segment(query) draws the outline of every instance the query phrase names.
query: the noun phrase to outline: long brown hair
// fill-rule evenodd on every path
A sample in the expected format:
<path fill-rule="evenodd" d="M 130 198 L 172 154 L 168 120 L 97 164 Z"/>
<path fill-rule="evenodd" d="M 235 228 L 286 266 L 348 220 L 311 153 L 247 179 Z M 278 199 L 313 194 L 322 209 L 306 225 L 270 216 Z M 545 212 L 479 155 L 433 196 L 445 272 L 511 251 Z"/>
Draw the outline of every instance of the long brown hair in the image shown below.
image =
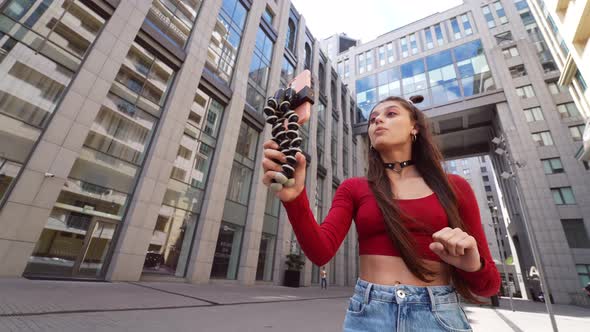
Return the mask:
<path fill-rule="evenodd" d="M 412 159 L 416 168 L 426 183 L 435 193 L 447 215 L 449 227 L 454 228 L 458 227 L 467 232 L 464 223 L 460 216 L 456 195 L 441 164 L 443 157 L 440 151 L 434 142 L 428 127 L 424 113 L 413 104 L 422 100 L 421 96 L 410 97 L 411 103 L 403 98 L 391 96 L 380 101 L 373 109 L 383 102 L 390 101 L 398 102 L 402 107 L 408 110 L 418 132 L 417 136 L 412 145 Z M 404 225 L 403 219 L 408 217 L 404 215 L 393 198 L 392 185 L 387 174 L 379 152 L 369 146 L 368 161 L 369 165 L 367 179 L 383 216 L 388 235 L 400 252 L 401 257 L 410 270 L 416 277 L 425 282 L 430 282 L 436 273 L 426 267 L 422 257 L 415 251 L 415 244 L 407 229 Z M 474 302 L 479 302 L 475 296 L 470 292 L 466 284 L 461 278 L 454 267 L 450 266 L 451 272 L 451 280 L 457 291 L 467 300 Z"/>

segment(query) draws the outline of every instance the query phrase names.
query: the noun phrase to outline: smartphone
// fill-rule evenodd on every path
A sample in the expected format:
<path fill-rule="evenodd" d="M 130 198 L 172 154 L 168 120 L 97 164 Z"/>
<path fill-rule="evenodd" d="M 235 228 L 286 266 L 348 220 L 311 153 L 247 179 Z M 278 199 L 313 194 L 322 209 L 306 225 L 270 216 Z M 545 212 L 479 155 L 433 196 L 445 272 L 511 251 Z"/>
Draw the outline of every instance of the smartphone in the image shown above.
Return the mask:
<path fill-rule="evenodd" d="M 311 88 L 311 73 L 309 70 L 305 70 L 299 74 L 291 81 L 289 85 L 293 89 L 298 93 L 305 93 L 312 100 L 310 101 L 304 102 L 300 105 L 296 107 L 295 111 L 299 118 L 298 123 L 301 125 L 305 124 L 309 119 L 311 114 L 311 108 L 313 101 L 313 91 Z"/>

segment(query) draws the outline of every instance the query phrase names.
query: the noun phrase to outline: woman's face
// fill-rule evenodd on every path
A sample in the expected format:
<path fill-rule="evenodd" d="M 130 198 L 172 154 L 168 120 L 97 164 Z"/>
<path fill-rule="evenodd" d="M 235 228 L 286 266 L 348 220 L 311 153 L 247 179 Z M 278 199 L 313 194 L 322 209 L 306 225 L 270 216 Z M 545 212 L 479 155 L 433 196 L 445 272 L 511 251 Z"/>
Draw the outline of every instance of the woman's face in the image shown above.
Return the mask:
<path fill-rule="evenodd" d="M 397 101 L 385 101 L 377 106 L 372 112 L 369 117 L 369 127 L 368 132 L 371 144 L 378 151 L 396 146 L 407 144 L 411 144 L 411 134 L 417 134 L 417 130 L 414 127 L 414 121 L 412 120 L 410 111 L 406 109 Z"/>

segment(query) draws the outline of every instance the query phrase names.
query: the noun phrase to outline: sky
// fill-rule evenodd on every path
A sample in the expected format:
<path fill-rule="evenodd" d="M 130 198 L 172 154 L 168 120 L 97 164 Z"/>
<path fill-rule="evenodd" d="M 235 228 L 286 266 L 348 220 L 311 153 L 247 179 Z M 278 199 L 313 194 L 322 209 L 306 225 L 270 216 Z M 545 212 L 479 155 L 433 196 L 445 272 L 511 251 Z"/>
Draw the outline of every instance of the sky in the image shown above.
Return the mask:
<path fill-rule="evenodd" d="M 374 39 L 387 32 L 435 13 L 444 11 L 463 3 L 462 0 L 342 0 L 291 0 L 297 10 L 304 16 L 310 31 L 315 38 L 323 39 L 337 33 L 345 33 L 353 39 L 360 39 L 363 43 Z"/>

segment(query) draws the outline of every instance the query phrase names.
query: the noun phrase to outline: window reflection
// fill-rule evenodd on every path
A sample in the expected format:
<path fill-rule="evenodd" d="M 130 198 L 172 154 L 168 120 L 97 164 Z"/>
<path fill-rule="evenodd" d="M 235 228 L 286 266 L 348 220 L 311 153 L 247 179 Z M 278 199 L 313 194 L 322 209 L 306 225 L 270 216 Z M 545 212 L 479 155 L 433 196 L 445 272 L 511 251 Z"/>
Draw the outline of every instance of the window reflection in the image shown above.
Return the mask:
<path fill-rule="evenodd" d="M 84 146 L 72 168 L 65 184 L 46 224 L 44 231 L 37 244 L 38 249 L 32 257 L 28 273 L 39 274 L 51 273 L 69 276 L 85 275 L 91 273 L 96 277 L 100 277 L 110 241 L 120 222 L 142 164 L 164 102 L 165 97 L 174 75 L 174 70 L 160 61 L 152 54 L 135 42 L 130 49 L 109 92 L 98 113 L 84 142 Z M 56 230 L 57 225 L 63 228 L 67 237 L 76 241 L 47 242 L 47 236 Z M 87 255 L 89 251 L 94 249 L 100 260 Z M 44 259 L 39 261 L 35 255 L 42 252 Z M 59 269 L 53 265 L 57 260 L 61 264 Z"/>
<path fill-rule="evenodd" d="M 450 51 L 445 51 L 426 58 L 427 66 L 429 70 L 428 73 L 432 96 L 432 103 L 435 104 L 445 103 L 460 98 L 460 90 L 457 82 L 457 78 L 452 58 Z"/>
<path fill-rule="evenodd" d="M 491 90 L 496 88 L 494 81 L 483 50 L 483 47 L 480 40 L 475 40 L 475 41 L 461 45 L 453 49 L 457 64 L 459 74 L 463 88 L 463 92 L 464 96 L 469 96 Z"/>
<path fill-rule="evenodd" d="M 223 106 L 200 88 L 195 95 L 170 177 L 168 185 L 152 236 L 144 264 L 144 272 L 169 274 L 181 277 L 185 276 L 190 249 L 202 204 L 206 184 L 210 167 L 215 150 L 216 142 L 223 111 Z"/>
<path fill-rule="evenodd" d="M 202 2 L 201 0 L 154 0 L 146 18 L 146 22 L 155 29 L 167 40 L 180 48 L 184 48 L 186 44 Z"/>
<path fill-rule="evenodd" d="M 67 87 L 71 81 L 89 47 L 95 39 L 105 20 L 79 1 L 54 2 L 50 1 L 4 1 L 0 14 L 0 74 L 2 78 L 0 85 L 0 206 L 32 150 L 42 131 L 48 124 Z"/>
<path fill-rule="evenodd" d="M 230 82 L 235 64 L 247 13 L 247 10 L 239 0 L 224 0 L 215 26 L 209 44 L 206 67 L 224 81 L 228 83 Z"/>

